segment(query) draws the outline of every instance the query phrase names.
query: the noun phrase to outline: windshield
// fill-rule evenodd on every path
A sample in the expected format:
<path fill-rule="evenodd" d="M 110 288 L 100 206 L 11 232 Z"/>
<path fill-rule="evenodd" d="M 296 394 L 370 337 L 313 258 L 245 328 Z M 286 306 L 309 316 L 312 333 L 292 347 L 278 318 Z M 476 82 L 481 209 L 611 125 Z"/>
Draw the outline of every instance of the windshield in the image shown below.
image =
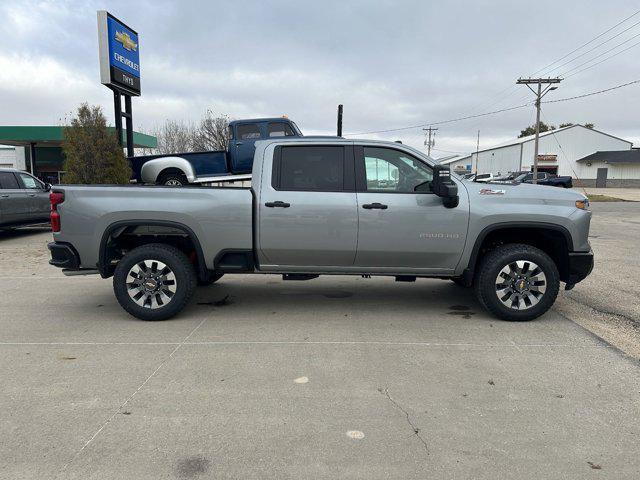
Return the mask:
<path fill-rule="evenodd" d="M 515 177 L 514 181 L 521 182 L 526 178 L 528 174 L 522 174 L 516 177 Z"/>

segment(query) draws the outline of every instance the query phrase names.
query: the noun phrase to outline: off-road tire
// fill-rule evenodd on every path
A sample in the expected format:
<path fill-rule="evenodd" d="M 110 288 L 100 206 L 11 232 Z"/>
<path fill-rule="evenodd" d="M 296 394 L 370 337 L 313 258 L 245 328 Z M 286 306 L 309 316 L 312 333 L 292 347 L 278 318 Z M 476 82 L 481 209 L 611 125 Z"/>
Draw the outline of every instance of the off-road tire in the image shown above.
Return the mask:
<path fill-rule="evenodd" d="M 115 270 L 113 280 L 113 287 L 116 298 L 123 309 L 133 316 L 142 320 L 151 321 L 166 320 L 178 314 L 188 303 L 196 289 L 197 279 L 194 267 L 185 254 L 176 248 L 165 244 L 148 244 L 136 248 L 127 253 L 118 263 Z M 165 305 L 152 308 L 141 306 L 133 300 L 129 293 L 128 283 L 134 278 L 129 275 L 132 268 L 145 261 L 155 260 L 164 263 L 170 270 L 175 277 L 175 292 L 171 298 Z"/>
<path fill-rule="evenodd" d="M 553 260 L 543 251 L 535 247 L 524 244 L 508 244 L 496 248 L 485 255 L 478 268 L 474 284 L 477 298 L 483 307 L 491 314 L 501 319 L 509 321 L 530 321 L 544 314 L 554 303 L 558 294 L 560 284 L 558 268 Z M 502 303 L 496 291 L 496 280 L 502 269 L 512 263 L 521 260 L 535 263 L 544 273 L 546 284 L 546 290 L 535 305 L 521 310 L 510 308 Z"/>

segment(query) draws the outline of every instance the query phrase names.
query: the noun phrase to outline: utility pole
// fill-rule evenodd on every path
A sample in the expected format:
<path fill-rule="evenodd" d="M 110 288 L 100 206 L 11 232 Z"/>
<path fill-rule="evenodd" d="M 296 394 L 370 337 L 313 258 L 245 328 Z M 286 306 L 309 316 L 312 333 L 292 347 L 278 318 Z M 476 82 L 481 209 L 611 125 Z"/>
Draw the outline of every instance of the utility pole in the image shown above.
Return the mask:
<path fill-rule="evenodd" d="M 428 152 L 428 154 L 430 157 L 431 149 L 434 145 L 435 147 L 435 138 L 436 132 L 439 128 L 432 128 L 431 126 L 427 128 L 423 128 L 423 131 L 428 132 L 428 139 L 429 140 L 425 139 L 424 145 L 427 146 Z M 432 138 L 432 133 L 433 135 L 433 141 Z"/>
<path fill-rule="evenodd" d="M 337 116 L 337 135 L 338 137 L 342 137 L 342 131 L 343 111 L 343 105 L 339 103 L 338 107 Z"/>
<path fill-rule="evenodd" d="M 536 119 L 535 134 L 534 159 L 534 166 L 532 183 L 537 184 L 538 164 L 539 138 L 541 104 L 541 100 L 548 91 L 557 89 L 557 86 L 552 86 L 561 82 L 561 78 L 526 78 L 528 79 L 519 78 L 516 83 L 526 85 L 536 96 L 536 101 L 535 103 L 537 111 Z M 537 91 L 530 87 L 532 84 L 537 86 Z M 543 90 L 542 86 L 543 84 L 547 86 Z"/>
<path fill-rule="evenodd" d="M 476 158 L 476 164 L 475 173 L 476 175 L 478 174 L 478 170 L 479 152 L 479 148 L 480 134 L 480 130 L 478 130 L 477 135 L 477 139 Z"/>

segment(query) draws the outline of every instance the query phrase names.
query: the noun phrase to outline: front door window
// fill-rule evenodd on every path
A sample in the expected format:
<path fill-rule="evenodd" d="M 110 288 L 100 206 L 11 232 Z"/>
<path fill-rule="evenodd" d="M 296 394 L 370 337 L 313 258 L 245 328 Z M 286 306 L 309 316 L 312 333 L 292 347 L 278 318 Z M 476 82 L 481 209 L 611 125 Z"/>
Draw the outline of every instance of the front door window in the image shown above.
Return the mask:
<path fill-rule="evenodd" d="M 368 192 L 413 193 L 417 191 L 430 192 L 433 175 L 430 167 L 410 155 L 400 151 L 386 148 L 370 147 L 364 147 L 366 186 Z"/>

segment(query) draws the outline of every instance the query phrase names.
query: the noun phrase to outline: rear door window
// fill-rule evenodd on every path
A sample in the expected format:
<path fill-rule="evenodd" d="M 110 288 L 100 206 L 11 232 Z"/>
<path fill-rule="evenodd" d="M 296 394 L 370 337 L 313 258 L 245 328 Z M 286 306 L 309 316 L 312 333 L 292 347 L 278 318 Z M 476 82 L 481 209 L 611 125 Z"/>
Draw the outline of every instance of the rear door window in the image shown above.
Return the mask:
<path fill-rule="evenodd" d="M 0 172 L 0 189 L 21 189 L 15 176 L 12 172 Z"/>
<path fill-rule="evenodd" d="M 242 124 L 237 127 L 238 139 L 243 140 L 255 140 L 261 138 L 259 124 Z"/>
<path fill-rule="evenodd" d="M 294 146 L 290 147 L 282 147 L 279 168 L 275 171 L 279 179 L 277 189 L 287 191 L 343 191 L 344 187 L 345 153 L 344 147 L 338 146 Z"/>

